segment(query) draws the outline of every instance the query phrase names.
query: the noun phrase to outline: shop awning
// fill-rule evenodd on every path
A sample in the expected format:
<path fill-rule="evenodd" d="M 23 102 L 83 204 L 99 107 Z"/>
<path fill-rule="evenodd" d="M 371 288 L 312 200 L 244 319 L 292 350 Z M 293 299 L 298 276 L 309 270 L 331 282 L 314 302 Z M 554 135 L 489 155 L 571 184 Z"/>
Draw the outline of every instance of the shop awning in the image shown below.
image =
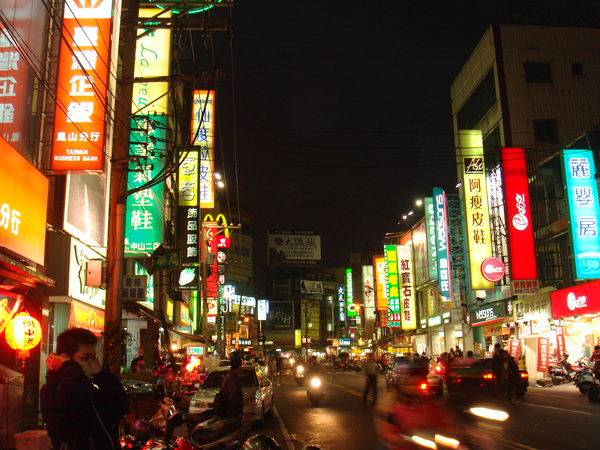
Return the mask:
<path fill-rule="evenodd" d="M 206 346 L 204 337 L 187 333 L 178 330 L 170 329 L 168 331 L 183 338 L 193 342 L 195 346 Z M 183 345 L 186 346 L 186 344 Z M 200 344 L 202 345 L 197 345 Z"/>
<path fill-rule="evenodd" d="M 137 302 L 123 302 L 123 310 L 131 313 L 140 315 L 159 323 L 163 324 L 161 320 L 158 316 L 158 314 L 146 307 Z"/>
<path fill-rule="evenodd" d="M 26 286 L 35 287 L 37 283 L 52 287 L 55 286 L 55 281 L 43 274 L 7 256 L 0 253 L 0 277 L 4 277 L 18 282 Z"/>

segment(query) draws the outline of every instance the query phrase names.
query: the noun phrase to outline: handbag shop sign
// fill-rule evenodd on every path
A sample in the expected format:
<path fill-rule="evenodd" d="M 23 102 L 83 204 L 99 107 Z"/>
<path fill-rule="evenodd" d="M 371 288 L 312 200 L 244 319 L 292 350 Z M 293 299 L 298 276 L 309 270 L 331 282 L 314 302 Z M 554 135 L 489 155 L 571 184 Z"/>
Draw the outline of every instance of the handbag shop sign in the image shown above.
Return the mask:
<path fill-rule="evenodd" d="M 497 304 L 484 306 L 475 310 L 470 312 L 471 326 L 478 326 L 499 321 L 503 320 L 505 315 L 505 307 L 504 303 L 499 303 Z"/>

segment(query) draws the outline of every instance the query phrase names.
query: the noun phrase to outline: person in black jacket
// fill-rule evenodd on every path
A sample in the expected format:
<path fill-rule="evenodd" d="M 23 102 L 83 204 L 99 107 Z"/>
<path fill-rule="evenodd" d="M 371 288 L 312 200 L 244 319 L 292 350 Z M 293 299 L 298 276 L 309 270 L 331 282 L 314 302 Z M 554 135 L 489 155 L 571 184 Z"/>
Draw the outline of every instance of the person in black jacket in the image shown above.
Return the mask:
<path fill-rule="evenodd" d="M 91 331 L 81 328 L 71 328 L 60 334 L 57 339 L 57 354 L 50 354 L 46 360 L 48 371 L 46 377 L 46 384 L 42 387 L 40 395 L 42 414 L 47 427 L 47 431 L 54 447 L 63 450 L 102 450 L 106 449 L 115 450 L 119 449 L 118 422 L 128 411 L 128 401 L 124 390 L 119 380 L 107 369 L 102 369 L 96 355 L 97 338 Z"/>
<path fill-rule="evenodd" d="M 224 378 L 221 389 L 227 397 L 227 409 L 223 418 L 238 418 L 242 416 L 243 412 L 243 391 L 242 391 L 239 379 L 238 374 L 242 369 L 242 360 L 238 357 L 234 357 L 231 361 L 231 368 Z"/>

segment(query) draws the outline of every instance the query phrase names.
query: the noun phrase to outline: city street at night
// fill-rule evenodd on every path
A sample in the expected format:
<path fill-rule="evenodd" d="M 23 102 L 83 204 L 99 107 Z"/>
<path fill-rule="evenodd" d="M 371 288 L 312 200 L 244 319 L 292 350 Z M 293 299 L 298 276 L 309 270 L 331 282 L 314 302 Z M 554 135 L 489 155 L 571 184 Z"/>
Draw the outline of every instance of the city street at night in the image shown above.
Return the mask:
<path fill-rule="evenodd" d="M 306 387 L 298 386 L 289 371 L 274 380 L 276 412 L 266 423 L 264 428 L 256 428 L 255 432 L 268 434 L 276 439 L 285 450 L 300 449 L 307 445 L 316 445 L 325 450 L 348 449 L 365 450 L 378 448 L 377 436 L 373 423 L 373 407 L 369 399 L 367 406 L 361 403 L 365 377 L 361 374 L 328 369 L 325 377 L 327 387 L 326 396 L 318 407 L 312 406 L 306 395 Z M 600 438 L 598 426 L 600 419 L 600 403 L 592 403 L 570 384 L 550 387 L 531 386 L 522 402 L 505 405 L 510 417 L 501 428 L 491 432 L 491 436 L 500 449 L 596 449 Z M 384 378 L 379 377 L 379 393 L 385 395 L 386 391 Z M 446 393 L 440 402 L 447 405 L 448 399 Z"/>

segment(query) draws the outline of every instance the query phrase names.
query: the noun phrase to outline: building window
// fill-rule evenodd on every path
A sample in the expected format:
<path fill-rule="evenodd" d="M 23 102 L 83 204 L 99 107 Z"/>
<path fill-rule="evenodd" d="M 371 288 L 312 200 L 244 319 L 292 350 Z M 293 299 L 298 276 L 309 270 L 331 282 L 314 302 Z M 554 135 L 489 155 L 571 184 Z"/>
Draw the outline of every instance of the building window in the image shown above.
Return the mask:
<path fill-rule="evenodd" d="M 526 82 L 531 83 L 552 83 L 552 72 L 550 63 L 536 63 L 527 62 L 523 63 L 523 67 L 524 66 Z"/>
<path fill-rule="evenodd" d="M 473 129 L 493 106 L 496 102 L 496 88 L 494 70 L 495 69 L 491 68 L 464 104 L 457 113 L 457 129 Z"/>
<path fill-rule="evenodd" d="M 572 74 L 578 76 L 579 76 L 583 75 L 583 70 L 582 63 L 573 63 L 571 64 L 572 70 Z"/>
<path fill-rule="evenodd" d="M 558 143 L 557 120 L 534 120 L 533 122 L 534 130 L 535 142 Z"/>

